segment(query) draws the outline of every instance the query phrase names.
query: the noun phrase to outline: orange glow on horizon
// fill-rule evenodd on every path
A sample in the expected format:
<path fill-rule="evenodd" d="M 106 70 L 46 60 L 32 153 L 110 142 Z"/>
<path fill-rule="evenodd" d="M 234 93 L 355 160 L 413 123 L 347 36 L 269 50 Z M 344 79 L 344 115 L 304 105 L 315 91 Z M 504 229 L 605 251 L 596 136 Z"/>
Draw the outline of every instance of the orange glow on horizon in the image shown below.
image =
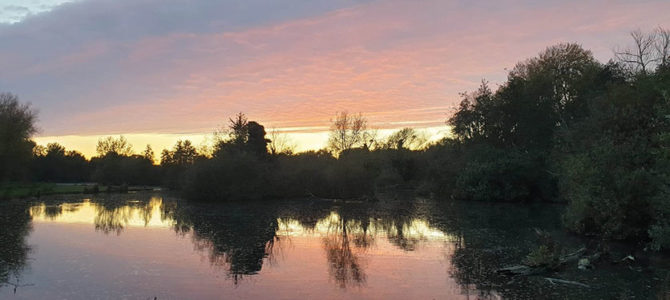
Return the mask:
<path fill-rule="evenodd" d="M 113 136 L 123 135 L 133 146 L 134 153 L 140 153 L 145 149 L 146 145 L 150 145 L 154 152 L 158 164 L 160 158 L 160 152 L 164 149 L 171 149 L 178 140 L 190 140 L 197 148 L 205 146 L 211 146 L 214 140 L 212 134 L 172 134 L 150 133 L 132 133 L 128 134 L 110 134 Z M 277 128 L 277 132 L 285 136 L 290 144 L 296 145 L 295 151 L 300 152 L 323 149 L 327 146 L 328 134 L 327 127 L 299 127 L 295 128 Z M 68 150 L 75 150 L 80 152 L 88 158 L 96 156 L 96 149 L 97 141 L 101 138 L 109 135 L 67 135 L 65 136 L 39 136 L 33 138 L 37 144 L 45 146 L 49 143 L 58 143 L 64 146 Z M 437 127 L 414 128 L 427 136 L 429 142 L 434 142 L 439 140 L 444 137 L 449 135 L 449 128 L 446 125 Z M 375 129 L 374 127 L 370 129 L 377 131 L 378 138 L 382 140 L 397 129 Z M 406 125 L 401 122 L 397 122 L 398 129 L 405 127 L 412 127 L 399 125 Z M 269 139 L 269 134 L 272 128 L 266 128 Z M 318 132 L 314 129 L 320 129 Z"/>

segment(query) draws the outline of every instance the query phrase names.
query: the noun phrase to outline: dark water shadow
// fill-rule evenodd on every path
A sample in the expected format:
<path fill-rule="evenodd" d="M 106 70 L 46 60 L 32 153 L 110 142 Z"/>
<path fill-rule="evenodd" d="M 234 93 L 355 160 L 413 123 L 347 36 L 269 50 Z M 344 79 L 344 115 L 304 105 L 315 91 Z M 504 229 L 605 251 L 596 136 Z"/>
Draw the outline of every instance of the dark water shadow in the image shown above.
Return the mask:
<path fill-rule="evenodd" d="M 21 282 L 21 274 L 28 265 L 31 248 L 27 243 L 26 239 L 32 229 L 29 209 L 29 205 L 22 201 L 7 201 L 0 204 L 0 289 L 7 288 L 12 288 L 15 294 L 19 288 L 32 285 L 28 283 Z"/>

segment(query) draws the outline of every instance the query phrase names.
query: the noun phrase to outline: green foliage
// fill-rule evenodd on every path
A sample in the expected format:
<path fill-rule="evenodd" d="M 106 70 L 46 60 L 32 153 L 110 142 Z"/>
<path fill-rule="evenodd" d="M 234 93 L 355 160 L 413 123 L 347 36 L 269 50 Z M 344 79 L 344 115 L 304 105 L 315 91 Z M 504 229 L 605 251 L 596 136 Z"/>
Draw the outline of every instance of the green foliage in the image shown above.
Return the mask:
<path fill-rule="evenodd" d="M 670 120 L 666 116 L 670 106 L 666 95 L 670 82 L 664 71 L 659 69 L 656 73 L 638 75 L 627 82 L 617 82 L 612 84 L 598 96 L 589 99 L 590 116 L 560 134 L 556 156 L 560 172 L 560 185 L 561 195 L 570 202 L 565 218 L 566 226 L 577 232 L 601 236 L 610 239 L 650 239 L 653 249 L 669 248 L 667 217 L 670 212 L 669 204 L 670 194 L 668 177 L 670 170 L 667 134 L 670 128 Z"/>
<path fill-rule="evenodd" d="M 533 267 L 545 267 L 552 268 L 558 265 L 561 257 L 561 247 L 557 244 L 549 233 L 538 229 L 535 230 L 538 241 L 538 246 L 531 251 L 524 259 L 524 264 Z"/>
<path fill-rule="evenodd" d="M 608 238 L 614 238 L 621 239 L 642 236 L 650 225 L 651 207 L 650 201 L 659 191 L 659 184 L 653 170 L 649 170 L 649 162 L 643 162 L 647 159 L 640 156 L 638 143 L 634 142 L 614 144 L 611 140 L 599 139 L 599 144 L 592 147 L 583 153 L 566 155 L 563 162 L 561 181 L 562 195 L 571 201 L 565 216 L 568 227 L 583 233 L 596 233 Z"/>
<path fill-rule="evenodd" d="M 575 44 L 560 44 L 548 48 L 537 57 L 518 64 L 510 73 L 507 81 L 494 93 L 485 81 L 475 93 L 465 94 L 459 108 L 448 122 L 451 126 L 458 142 L 462 143 L 461 157 L 465 162 L 453 177 L 455 183 L 452 192 L 456 198 L 491 201 L 509 201 L 552 200 L 556 195 L 556 180 L 550 169 L 551 155 L 557 131 L 585 117 L 585 106 L 582 100 L 594 89 L 603 84 L 596 81 L 602 66 L 595 61 L 590 52 Z"/>
<path fill-rule="evenodd" d="M 561 200 L 570 203 L 563 218 L 567 227 L 579 233 L 595 235 L 608 239 L 628 239 L 649 240 L 654 249 L 670 248 L 669 225 L 670 203 L 670 142 L 670 73 L 664 64 L 660 64 L 654 73 L 649 70 L 632 74 L 616 63 L 601 64 L 594 60 L 591 53 L 574 44 L 562 44 L 548 48 L 537 57 L 518 64 L 510 73 L 507 81 L 497 91 L 491 91 L 485 81 L 475 93 L 465 94 L 459 108 L 449 121 L 456 138 L 427 151 L 437 158 L 428 172 L 433 179 L 435 191 L 447 192 L 459 199 L 495 201 Z M 548 249 L 540 247 L 529 256 L 529 261 L 538 262 L 549 256 Z"/>
<path fill-rule="evenodd" d="M 550 265 L 555 263 L 556 257 L 554 253 L 551 249 L 545 245 L 541 245 L 531 251 L 524 260 L 524 264 L 533 267 L 545 266 Z"/>
<path fill-rule="evenodd" d="M 466 165 L 462 168 L 456 179 L 454 194 L 457 198 L 481 201 L 513 201 L 550 200 L 555 196 L 554 179 L 550 174 L 546 173 L 542 153 L 525 151 L 521 151 L 517 149 L 497 149 L 483 145 L 475 148 L 470 148 Z"/>
<path fill-rule="evenodd" d="M 96 188 L 99 191 L 105 191 L 105 188 L 98 188 L 97 185 L 69 184 L 41 183 L 5 183 L 0 185 L 0 199 L 12 199 L 19 198 L 36 197 L 48 195 L 69 194 L 94 193 Z"/>

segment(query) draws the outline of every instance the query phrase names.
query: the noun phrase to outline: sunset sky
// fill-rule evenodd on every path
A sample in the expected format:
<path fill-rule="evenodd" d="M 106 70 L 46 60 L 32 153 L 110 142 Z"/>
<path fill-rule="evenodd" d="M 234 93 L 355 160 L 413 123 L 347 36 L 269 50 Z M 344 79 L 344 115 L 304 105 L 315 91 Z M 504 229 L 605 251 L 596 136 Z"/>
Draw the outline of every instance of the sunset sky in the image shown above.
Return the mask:
<path fill-rule="evenodd" d="M 288 132 L 301 149 L 322 148 L 330 121 L 337 111 L 361 112 L 382 132 L 401 127 L 427 128 L 431 134 L 445 134 L 444 122 L 459 100 L 459 92 L 474 90 L 483 78 L 495 83 L 505 80 L 506 71 L 519 61 L 535 55 L 546 47 L 559 42 L 576 42 L 591 50 L 600 61 L 612 58 L 612 48 L 629 43 L 628 32 L 635 29 L 650 30 L 658 26 L 670 27 L 670 1 L 531 1 L 517 0 L 483 1 L 250 0 L 238 1 L 132 0 L 0 0 L 0 92 L 13 92 L 39 111 L 37 143 L 56 141 L 92 156 L 99 136 L 124 134 L 140 150 L 149 142 L 157 153 L 183 136 L 201 144 L 205 136 L 226 123 L 227 118 L 240 111 L 269 128 L 275 127 Z"/>

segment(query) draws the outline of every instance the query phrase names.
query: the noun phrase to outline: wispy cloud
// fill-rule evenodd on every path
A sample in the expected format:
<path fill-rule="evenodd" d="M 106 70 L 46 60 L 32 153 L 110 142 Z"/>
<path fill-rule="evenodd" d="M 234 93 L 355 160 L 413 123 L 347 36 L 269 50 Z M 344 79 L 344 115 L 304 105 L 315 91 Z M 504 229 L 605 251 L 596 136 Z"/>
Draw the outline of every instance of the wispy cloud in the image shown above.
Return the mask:
<path fill-rule="evenodd" d="M 6 23 L 11 24 L 23 21 L 25 19 L 34 15 L 48 12 L 62 4 L 75 1 L 76 0 L 4 0 L 0 5 L 0 23 Z"/>

